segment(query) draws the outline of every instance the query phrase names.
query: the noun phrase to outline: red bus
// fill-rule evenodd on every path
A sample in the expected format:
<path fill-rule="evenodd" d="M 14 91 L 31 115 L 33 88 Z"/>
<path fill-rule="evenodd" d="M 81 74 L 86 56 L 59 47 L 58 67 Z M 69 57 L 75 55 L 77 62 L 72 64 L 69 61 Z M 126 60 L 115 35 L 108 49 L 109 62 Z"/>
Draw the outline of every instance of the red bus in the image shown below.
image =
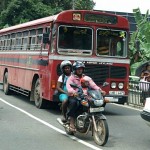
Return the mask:
<path fill-rule="evenodd" d="M 89 75 L 95 82 L 97 85 L 101 86 L 104 81 L 109 82 L 109 85 L 103 89 L 107 92 L 107 97 L 112 102 L 123 104 L 127 101 L 128 93 L 129 60 L 128 56 L 129 24 L 126 18 L 119 16 L 103 12 L 86 10 L 67 10 L 55 15 L 21 24 L 6 28 L 0 30 L 0 81 L 3 82 L 3 89 L 6 95 L 13 91 L 15 91 L 25 95 L 29 95 L 31 101 L 35 101 L 36 107 L 41 108 L 49 101 L 54 101 L 58 102 L 54 95 L 58 77 L 61 73 L 59 66 L 62 60 L 69 60 L 73 62 L 78 60 L 84 62 L 86 67 L 85 74 Z"/>

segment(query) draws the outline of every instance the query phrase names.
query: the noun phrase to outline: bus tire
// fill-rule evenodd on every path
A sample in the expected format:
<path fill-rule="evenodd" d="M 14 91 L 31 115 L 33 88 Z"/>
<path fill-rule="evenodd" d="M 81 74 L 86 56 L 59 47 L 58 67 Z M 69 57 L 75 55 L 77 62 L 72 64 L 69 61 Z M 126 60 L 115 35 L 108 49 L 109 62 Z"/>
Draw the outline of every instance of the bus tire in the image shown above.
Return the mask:
<path fill-rule="evenodd" d="M 33 93 L 33 97 L 35 102 L 35 106 L 40 109 L 45 108 L 46 103 L 44 99 L 40 97 L 40 81 L 38 78 L 35 83 Z"/>
<path fill-rule="evenodd" d="M 9 88 L 10 86 L 8 80 L 8 72 L 5 72 L 3 79 L 3 90 L 5 94 L 5 95 L 9 95 L 10 93 L 10 89 Z"/>

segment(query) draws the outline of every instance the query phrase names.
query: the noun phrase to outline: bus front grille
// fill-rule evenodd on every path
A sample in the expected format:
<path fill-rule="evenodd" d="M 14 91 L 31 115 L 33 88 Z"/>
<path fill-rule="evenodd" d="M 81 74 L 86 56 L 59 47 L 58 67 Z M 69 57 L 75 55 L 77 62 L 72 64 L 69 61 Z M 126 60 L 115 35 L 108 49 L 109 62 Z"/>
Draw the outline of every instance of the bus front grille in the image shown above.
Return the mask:
<path fill-rule="evenodd" d="M 125 67 L 114 66 L 102 65 L 96 65 L 86 64 L 85 70 L 85 74 L 89 76 L 93 79 L 95 83 L 99 85 L 103 84 L 103 82 L 105 82 L 107 78 L 114 78 L 118 79 L 116 78 L 122 79 L 126 77 L 127 73 L 127 71 Z"/>
<path fill-rule="evenodd" d="M 89 76 L 93 79 L 95 83 L 99 85 L 103 83 L 103 82 L 107 80 L 105 79 L 109 77 L 109 66 L 99 65 L 86 65 L 85 68 L 85 74 Z"/>

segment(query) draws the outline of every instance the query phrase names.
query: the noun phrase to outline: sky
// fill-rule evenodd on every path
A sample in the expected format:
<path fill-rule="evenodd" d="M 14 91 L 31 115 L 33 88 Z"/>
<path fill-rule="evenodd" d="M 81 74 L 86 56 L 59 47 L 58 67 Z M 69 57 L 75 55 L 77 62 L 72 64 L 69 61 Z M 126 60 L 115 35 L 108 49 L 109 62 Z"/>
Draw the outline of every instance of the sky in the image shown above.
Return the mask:
<path fill-rule="evenodd" d="M 96 2 L 96 4 L 94 8 L 96 10 L 102 10 L 111 11 L 124 12 L 133 13 L 133 9 L 140 8 L 141 13 L 145 14 L 147 11 L 148 9 L 149 11 L 149 15 L 150 13 L 150 0 L 94 0 L 92 1 Z"/>

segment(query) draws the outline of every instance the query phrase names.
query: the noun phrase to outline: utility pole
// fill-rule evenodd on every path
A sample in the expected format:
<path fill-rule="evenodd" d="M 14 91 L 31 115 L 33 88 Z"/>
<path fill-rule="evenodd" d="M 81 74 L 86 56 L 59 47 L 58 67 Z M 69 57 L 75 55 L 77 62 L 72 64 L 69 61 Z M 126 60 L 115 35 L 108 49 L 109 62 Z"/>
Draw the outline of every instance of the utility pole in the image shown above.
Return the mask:
<path fill-rule="evenodd" d="M 72 3 L 72 9 L 75 10 L 75 5 L 74 1 L 76 0 L 72 0 L 73 5 Z"/>

